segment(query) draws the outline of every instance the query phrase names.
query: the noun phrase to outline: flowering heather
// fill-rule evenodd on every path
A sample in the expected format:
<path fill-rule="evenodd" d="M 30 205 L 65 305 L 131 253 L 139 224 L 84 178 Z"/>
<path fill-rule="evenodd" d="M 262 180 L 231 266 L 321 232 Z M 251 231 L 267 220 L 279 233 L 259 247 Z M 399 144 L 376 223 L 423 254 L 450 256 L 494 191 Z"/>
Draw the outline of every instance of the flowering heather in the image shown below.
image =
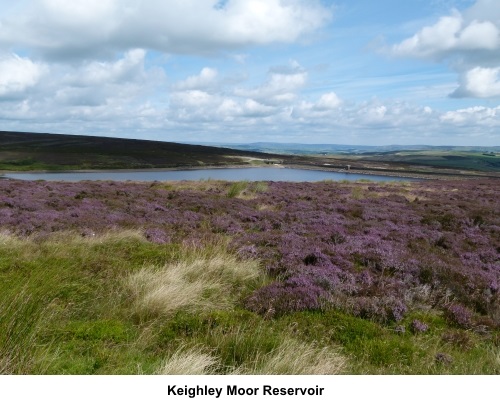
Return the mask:
<path fill-rule="evenodd" d="M 416 319 L 414 320 L 413 320 L 410 326 L 413 333 L 422 333 L 427 331 L 429 327 L 428 326 L 427 324 L 423 322 Z"/>
<path fill-rule="evenodd" d="M 231 182 L 194 183 L 188 186 L 184 183 L 81 182 L 77 183 L 49 182 L 27 182 L 2 179 L 0 183 L 0 229 L 20 236 L 41 238 L 55 232 L 72 231 L 88 238 L 111 230 L 141 229 L 147 239 L 156 244 L 177 243 L 195 245 L 216 235 L 228 235 L 234 250 L 243 258 L 257 258 L 273 280 L 269 285 L 255 291 L 245 302 L 247 308 L 262 314 L 275 315 L 310 309 L 336 308 L 358 316 L 384 322 L 400 321 L 409 310 L 442 309 L 451 323 L 466 328 L 473 326 L 476 318 L 487 319 L 498 328 L 500 316 L 500 182 L 494 180 L 428 181 L 409 184 L 339 183 L 328 182 L 308 183 L 269 182 L 241 198 L 230 194 Z M 414 324 L 412 329 L 420 332 L 424 324 Z"/>
<path fill-rule="evenodd" d="M 462 305 L 458 304 L 454 304 L 446 308 L 446 314 L 447 318 L 451 323 L 455 325 L 463 328 L 467 328 L 471 326 L 472 315 L 470 310 Z"/>

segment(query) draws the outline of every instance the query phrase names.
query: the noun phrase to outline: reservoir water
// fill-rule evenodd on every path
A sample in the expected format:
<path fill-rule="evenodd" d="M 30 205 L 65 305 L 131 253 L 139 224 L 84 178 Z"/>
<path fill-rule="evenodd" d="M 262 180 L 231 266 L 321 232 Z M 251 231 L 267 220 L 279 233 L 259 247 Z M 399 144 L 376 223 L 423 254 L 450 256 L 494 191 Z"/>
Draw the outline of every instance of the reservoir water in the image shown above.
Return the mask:
<path fill-rule="evenodd" d="M 149 181 L 190 180 L 203 180 L 212 179 L 216 180 L 239 181 L 243 180 L 254 181 L 277 181 L 310 182 L 327 180 L 340 181 L 346 180 L 351 181 L 363 180 L 380 181 L 416 181 L 411 178 L 335 172 L 316 170 L 265 167 L 267 168 L 239 168 L 217 169 L 171 170 L 152 170 L 144 171 L 138 170 L 124 171 L 54 172 L 32 173 L 6 173 L 4 177 L 13 179 L 28 180 L 67 181 L 101 180 L 124 181 Z"/>

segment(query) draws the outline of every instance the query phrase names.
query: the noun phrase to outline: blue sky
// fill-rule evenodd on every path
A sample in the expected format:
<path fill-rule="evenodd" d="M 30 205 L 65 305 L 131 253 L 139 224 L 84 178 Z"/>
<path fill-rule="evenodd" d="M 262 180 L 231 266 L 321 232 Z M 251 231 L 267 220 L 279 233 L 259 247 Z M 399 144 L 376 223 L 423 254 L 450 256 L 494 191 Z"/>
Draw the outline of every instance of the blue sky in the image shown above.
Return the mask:
<path fill-rule="evenodd" d="M 13 130 L 111 136 L 184 142 L 251 142 L 255 141 L 360 144 L 500 145 L 500 0 L 370 0 L 225 0 L 75 0 L 0 1 L 0 130 Z"/>

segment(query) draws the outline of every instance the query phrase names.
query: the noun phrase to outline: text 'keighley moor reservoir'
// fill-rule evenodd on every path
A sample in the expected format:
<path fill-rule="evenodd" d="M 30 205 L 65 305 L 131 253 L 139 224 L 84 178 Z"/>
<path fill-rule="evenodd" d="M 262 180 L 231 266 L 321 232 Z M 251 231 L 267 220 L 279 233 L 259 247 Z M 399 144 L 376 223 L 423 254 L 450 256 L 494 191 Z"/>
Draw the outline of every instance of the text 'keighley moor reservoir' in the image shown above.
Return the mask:
<path fill-rule="evenodd" d="M 214 396 L 219 399 L 224 392 L 227 396 L 242 395 L 257 396 L 255 395 L 274 396 L 282 396 L 286 395 L 291 396 L 323 396 L 325 388 L 319 386 L 302 388 L 294 387 L 287 388 L 281 387 L 273 387 L 269 385 L 264 385 L 261 387 L 239 387 L 236 385 L 227 385 L 225 390 L 220 387 L 197 386 L 193 387 L 172 385 L 168 385 L 167 395 L 171 396 L 187 396 L 190 398 L 194 398 L 198 396 Z"/>

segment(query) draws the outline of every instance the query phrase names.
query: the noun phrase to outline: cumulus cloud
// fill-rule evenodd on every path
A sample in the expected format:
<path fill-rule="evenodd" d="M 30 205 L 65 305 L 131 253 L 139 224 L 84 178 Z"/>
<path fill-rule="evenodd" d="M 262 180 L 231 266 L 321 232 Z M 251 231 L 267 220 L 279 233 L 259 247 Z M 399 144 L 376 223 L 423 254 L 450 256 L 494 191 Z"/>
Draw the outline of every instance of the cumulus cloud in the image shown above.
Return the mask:
<path fill-rule="evenodd" d="M 467 71 L 462 74 L 460 86 L 452 94 L 453 97 L 466 97 L 487 98 L 500 97 L 500 67 L 496 68 L 488 68 L 476 67 Z"/>
<path fill-rule="evenodd" d="M 0 98 L 6 98 L 20 96 L 23 92 L 37 83 L 41 76 L 45 68 L 27 58 L 22 58 L 15 54 L 0 55 Z"/>
<path fill-rule="evenodd" d="M 144 61 L 146 53 L 143 49 L 133 49 L 125 53 L 122 58 L 112 62 L 101 62 L 93 61 L 85 65 L 74 74 L 69 76 L 66 81 L 79 86 L 99 86 L 112 83 L 120 83 L 133 81 L 144 76 Z"/>
<path fill-rule="evenodd" d="M 334 109 L 340 106 L 342 102 L 342 100 L 333 92 L 328 92 L 330 93 L 322 94 L 320 98 L 316 104 L 316 108 L 320 110 L 329 110 Z"/>
<path fill-rule="evenodd" d="M 166 53 L 181 53 L 204 54 L 253 45 L 259 45 L 277 42 L 292 42 L 322 26 L 331 16 L 330 10 L 324 7 L 319 0 L 229 0 L 221 3 L 215 0 L 193 0 L 175 1 L 153 0 L 146 1 L 134 0 L 77 0 L 69 2 L 61 0 L 34 0 L 29 11 L 23 10 L 22 15 L 13 12 L 1 19 L 0 42 L 7 46 L 21 46 L 35 51 L 45 57 L 58 59 L 85 58 L 108 55 L 134 48 L 151 49 Z"/>
<path fill-rule="evenodd" d="M 218 74 L 217 70 L 208 67 L 204 67 L 201 71 L 199 75 L 190 76 L 186 79 L 174 84 L 174 89 L 182 90 L 197 89 L 205 89 L 213 86 L 216 82 Z"/>
<path fill-rule="evenodd" d="M 144 67 L 144 50 L 132 50 L 122 55 L 118 60 L 111 62 L 85 62 L 79 65 L 51 64 L 40 64 L 15 55 L 1 56 L 0 61 L 0 118 L 3 128 L 15 130 L 38 130 L 43 132 L 96 133 L 99 128 L 106 127 L 105 134 L 113 134 L 116 128 L 128 128 L 127 123 L 133 123 L 137 126 L 146 128 L 149 124 L 144 117 L 153 110 L 144 108 L 140 105 L 146 105 L 148 97 L 156 91 L 156 86 L 166 83 L 162 70 Z"/>
<path fill-rule="evenodd" d="M 200 107 L 213 105 L 215 97 L 205 92 L 198 90 L 190 90 L 186 91 L 171 94 L 171 105 L 176 106 L 174 107 L 200 108 Z"/>
<path fill-rule="evenodd" d="M 492 108 L 481 106 L 475 106 L 464 109 L 460 109 L 453 111 L 449 111 L 441 115 L 440 120 L 445 123 L 464 125 L 495 127 L 498 128 L 500 125 L 500 106 Z"/>
<path fill-rule="evenodd" d="M 198 88 L 173 89 L 166 80 L 162 84 L 167 97 L 164 104 L 151 100 L 149 92 L 142 96 L 149 86 L 151 91 L 157 91 L 158 80 L 154 72 L 145 69 L 138 52 L 134 55 L 124 54 L 119 61 L 108 63 L 104 66 L 90 62 L 82 66 L 66 67 L 64 72 L 49 71 L 35 86 L 46 86 L 45 91 L 34 92 L 25 100 L 2 101 L 0 116 L 6 129 L 15 129 L 16 122 L 20 125 L 26 120 L 37 125 L 32 130 L 139 137 L 144 133 L 150 138 L 179 141 L 232 140 L 239 136 L 243 139 L 264 140 L 271 135 L 282 136 L 286 133 L 286 139 L 301 142 L 362 143 L 366 144 L 413 143 L 495 144 L 500 128 L 500 108 L 473 107 L 466 109 L 442 111 L 425 106 L 418 106 L 408 103 L 374 99 L 357 103 L 342 99 L 333 91 L 313 95 L 296 90 L 293 99 L 286 103 L 270 103 L 237 93 L 232 86 L 226 85 Z M 276 69 L 271 68 L 269 77 L 258 88 L 266 86 Z M 201 73 L 178 82 L 187 84 L 189 78 L 202 78 Z M 112 76 L 103 76 L 101 69 L 114 72 Z M 122 77 L 127 77 L 126 82 L 119 84 Z M 167 139 L 159 134 L 169 134 Z"/>
<path fill-rule="evenodd" d="M 236 88 L 234 94 L 240 97 L 245 97 L 257 100 L 262 103 L 277 105 L 288 104 L 297 98 L 297 92 L 303 88 L 307 82 L 308 74 L 306 70 L 295 61 L 291 61 L 288 66 L 283 66 L 273 67 L 269 70 L 266 82 L 256 87 L 250 89 L 246 88 Z"/>
<path fill-rule="evenodd" d="M 456 11 L 450 16 L 441 17 L 436 24 L 422 28 L 418 33 L 398 44 L 394 45 L 392 49 L 395 54 L 405 56 L 411 56 L 425 58 L 442 59 L 454 53 L 465 53 L 468 51 L 481 51 L 485 52 L 494 51 L 500 49 L 500 31 L 495 22 L 484 20 L 483 21 L 475 20 L 467 22 L 460 12 Z"/>
<path fill-rule="evenodd" d="M 458 72 L 460 79 L 459 87 L 450 95 L 454 97 L 464 97 L 487 98 L 500 96 L 498 77 L 498 71 L 500 67 L 500 13 L 497 0 L 477 0 L 475 4 L 462 12 L 455 10 L 450 15 L 441 17 L 435 24 L 424 27 L 411 37 L 391 47 L 391 52 L 397 56 L 412 57 L 437 61 L 449 61 L 451 66 Z"/>
<path fill-rule="evenodd" d="M 0 117 L 4 129 L 141 137 L 180 141 L 223 140 L 235 136 L 255 140 L 269 140 L 268 136 L 277 135 L 300 142 L 367 143 L 432 143 L 436 134 L 448 133 L 465 140 L 480 134 L 497 139 L 500 128 L 500 108 L 476 107 L 462 110 L 444 111 L 388 100 L 351 101 L 344 97 L 346 91 L 333 88 L 321 78 L 311 77 L 318 72 L 293 60 L 269 68 L 264 78 L 257 79 L 253 49 L 244 50 L 247 46 L 296 41 L 322 26 L 331 15 L 322 0 L 187 0 L 183 1 L 93 0 L 68 2 L 61 0 L 32 0 L 4 8 L 0 21 Z M 498 97 L 500 68 L 498 34 L 500 15 L 495 16 L 486 0 L 479 0 L 474 8 L 448 15 L 392 48 L 396 54 L 440 61 L 451 58 L 460 76 L 456 97 Z M 211 66 L 213 58 L 198 66 L 200 58 L 163 56 L 174 53 L 212 56 L 222 52 L 226 60 L 235 59 L 218 70 Z M 189 60 L 189 73 L 173 79 L 184 59 Z M 28 3 L 32 5 L 29 11 L 22 7 Z M 175 74 L 168 69 L 176 65 Z"/>
<path fill-rule="evenodd" d="M 141 49 L 127 51 L 118 61 L 104 62 L 92 61 L 74 66 L 54 66 L 52 78 L 45 83 L 45 93 L 54 94 L 53 99 L 62 107 L 67 105 L 76 106 L 95 106 L 106 105 L 115 102 L 125 102 L 130 101 L 158 85 L 164 84 L 164 75 L 162 69 L 154 69 L 146 70 L 144 66 L 145 56 L 145 51 Z M 52 96 L 46 96 L 47 100 Z"/>

